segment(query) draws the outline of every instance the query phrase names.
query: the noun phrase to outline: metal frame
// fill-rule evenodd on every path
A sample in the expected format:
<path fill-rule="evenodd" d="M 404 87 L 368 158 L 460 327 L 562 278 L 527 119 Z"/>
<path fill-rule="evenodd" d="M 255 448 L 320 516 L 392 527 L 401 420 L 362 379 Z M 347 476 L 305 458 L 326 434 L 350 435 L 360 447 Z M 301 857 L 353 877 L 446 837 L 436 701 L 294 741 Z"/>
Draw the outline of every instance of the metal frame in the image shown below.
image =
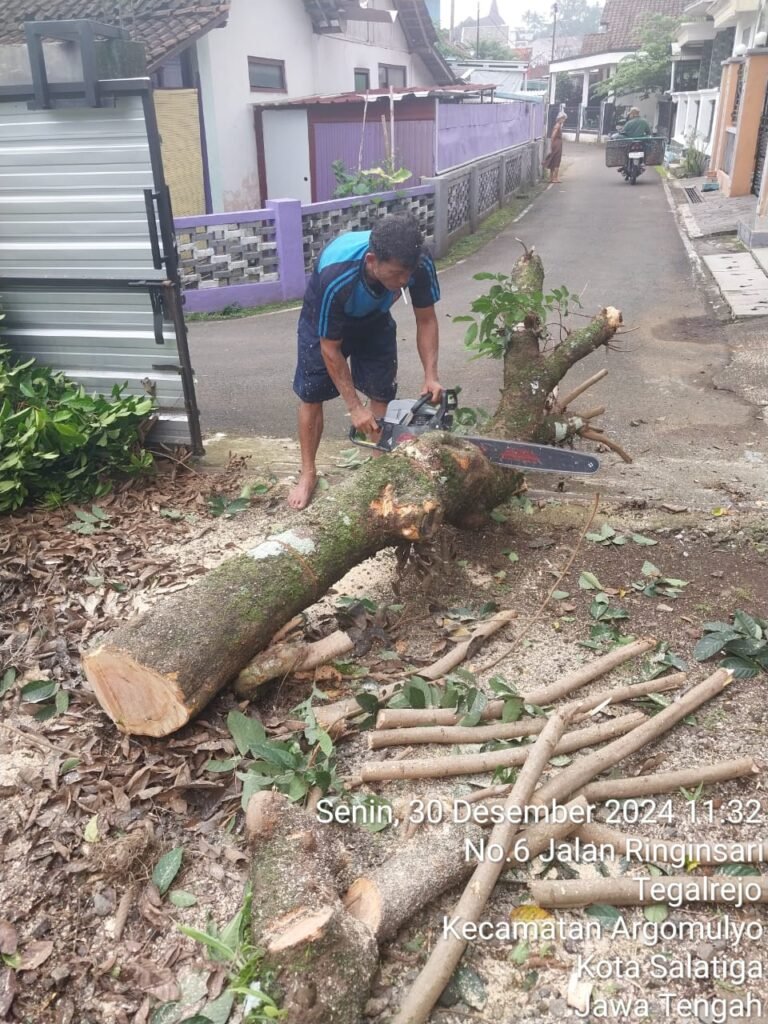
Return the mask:
<path fill-rule="evenodd" d="M 87 20 L 77 21 L 26 23 L 24 27 L 33 79 L 31 85 L 0 86 L 0 101 L 28 101 L 31 109 L 51 109 L 56 100 L 84 99 L 89 106 L 98 107 L 109 97 L 140 96 L 145 117 L 150 158 L 155 188 L 145 190 L 145 200 L 155 269 L 165 269 L 165 280 L 153 280 L 121 278 L 96 280 L 63 278 L 35 281 L 29 278 L 3 278 L 7 286 L 54 291 L 132 292 L 145 291 L 152 306 L 156 342 L 163 344 L 162 321 L 172 323 L 175 331 L 180 365 L 174 367 L 180 374 L 193 452 L 200 455 L 204 451 L 185 321 L 171 200 L 163 169 L 160 138 L 149 78 L 100 80 L 95 77 L 95 38 L 125 38 L 124 30 Z M 42 44 L 44 38 L 73 40 L 81 44 L 84 82 L 49 84 Z"/>
<path fill-rule="evenodd" d="M 87 104 L 93 107 L 100 106 L 100 82 L 97 76 L 95 44 L 97 38 L 128 38 L 127 33 L 121 28 L 104 24 L 89 19 L 25 22 L 24 29 L 33 81 L 34 109 L 51 109 L 51 95 L 43 47 L 43 38 L 77 42 L 79 46 L 83 70 L 83 90 Z"/>

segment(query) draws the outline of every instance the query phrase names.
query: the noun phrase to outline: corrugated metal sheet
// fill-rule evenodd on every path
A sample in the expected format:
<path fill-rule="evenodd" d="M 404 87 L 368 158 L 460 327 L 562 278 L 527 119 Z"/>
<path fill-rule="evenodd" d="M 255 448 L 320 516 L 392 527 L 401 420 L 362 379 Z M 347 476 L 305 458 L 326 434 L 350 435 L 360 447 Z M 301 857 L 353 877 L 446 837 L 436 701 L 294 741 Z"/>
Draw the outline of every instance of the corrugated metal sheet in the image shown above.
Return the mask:
<path fill-rule="evenodd" d="M 156 187 L 141 96 L 120 96 L 112 108 L 69 107 L 50 110 L 28 110 L 25 102 L 0 101 L 0 301 L 4 310 L 3 337 L 18 354 L 32 356 L 83 384 L 88 391 L 109 392 L 114 383 L 127 384 L 130 393 L 156 392 L 161 419 L 152 436 L 168 444 L 190 443 L 181 375 L 178 345 L 173 323 L 163 323 L 161 345 L 156 340 L 148 290 L 125 291 L 124 281 L 163 281 L 167 271 L 154 268 L 143 189 Z M 92 290 L 85 282 L 115 281 L 115 290 Z"/>
<path fill-rule="evenodd" d="M 314 160 L 316 201 L 324 201 L 332 198 L 337 184 L 331 169 L 332 161 L 341 160 L 348 169 L 357 168 L 360 144 L 361 126 L 355 123 L 343 123 L 314 124 Z M 435 173 L 434 164 L 434 122 L 427 120 L 399 121 L 395 122 L 395 149 L 397 166 L 409 169 L 413 176 L 399 187 L 408 187 L 418 185 L 422 176 L 431 176 Z M 388 156 L 381 123 L 377 120 L 366 125 L 364 132 L 362 165 L 364 169 L 382 165 Z"/>
<path fill-rule="evenodd" d="M 438 174 L 467 162 L 532 140 L 535 110 L 541 104 L 522 101 L 508 103 L 464 104 L 440 104 L 438 115 Z"/>

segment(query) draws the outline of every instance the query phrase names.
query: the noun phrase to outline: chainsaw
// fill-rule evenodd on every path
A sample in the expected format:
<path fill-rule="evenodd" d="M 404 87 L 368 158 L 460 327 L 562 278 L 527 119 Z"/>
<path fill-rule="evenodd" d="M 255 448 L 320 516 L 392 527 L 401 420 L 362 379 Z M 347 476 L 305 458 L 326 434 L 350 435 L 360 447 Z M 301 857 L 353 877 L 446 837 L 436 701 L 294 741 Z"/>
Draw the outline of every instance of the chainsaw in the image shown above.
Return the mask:
<path fill-rule="evenodd" d="M 445 389 L 438 404 L 430 403 L 428 394 L 417 400 L 400 399 L 389 402 L 383 419 L 378 421 L 381 433 L 377 441 L 371 441 L 354 427 L 350 429 L 350 441 L 361 447 L 390 453 L 399 445 L 415 440 L 418 436 L 431 431 L 450 431 L 453 425 L 454 413 L 458 407 L 457 392 L 451 389 Z M 516 441 L 460 435 L 461 439 L 477 446 L 492 463 L 501 467 L 546 472 L 588 474 L 596 473 L 600 462 L 593 456 L 553 446 Z"/>

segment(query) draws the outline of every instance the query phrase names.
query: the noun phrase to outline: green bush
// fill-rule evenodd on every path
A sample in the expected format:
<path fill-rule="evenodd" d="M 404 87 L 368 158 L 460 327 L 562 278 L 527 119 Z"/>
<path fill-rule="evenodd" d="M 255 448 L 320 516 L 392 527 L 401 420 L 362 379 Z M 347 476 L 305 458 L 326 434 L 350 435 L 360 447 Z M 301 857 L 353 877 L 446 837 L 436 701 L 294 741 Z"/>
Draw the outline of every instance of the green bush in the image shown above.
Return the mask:
<path fill-rule="evenodd" d="M 140 430 L 152 413 L 154 403 L 151 397 L 122 396 L 126 386 L 114 385 L 110 398 L 90 395 L 64 375 L 36 363 L 34 359 L 18 363 L 7 349 L 0 348 L 0 513 L 11 511 L 30 501 L 49 508 L 102 496 L 111 489 L 110 478 L 116 474 L 136 474 L 152 467 L 152 456 L 142 448 Z"/>

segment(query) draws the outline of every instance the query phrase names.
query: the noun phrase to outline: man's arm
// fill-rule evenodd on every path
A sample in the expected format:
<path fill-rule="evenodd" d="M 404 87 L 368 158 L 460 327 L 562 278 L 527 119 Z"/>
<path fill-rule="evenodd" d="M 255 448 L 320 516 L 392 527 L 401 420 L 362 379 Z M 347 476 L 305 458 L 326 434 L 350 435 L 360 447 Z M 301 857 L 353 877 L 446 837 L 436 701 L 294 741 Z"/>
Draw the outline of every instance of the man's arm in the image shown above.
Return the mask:
<path fill-rule="evenodd" d="M 378 433 L 380 429 L 372 412 L 362 404 L 354 386 L 349 366 L 342 353 L 342 342 L 321 337 L 320 342 L 321 353 L 329 374 L 349 411 L 352 423 L 356 430 L 360 430 L 369 435 Z"/>
<path fill-rule="evenodd" d="M 434 305 L 425 307 L 414 307 L 417 330 L 416 344 L 418 352 L 424 371 L 424 383 L 422 389 L 422 394 L 430 393 L 432 401 L 439 401 L 442 393 L 442 388 L 438 378 L 439 329 Z"/>

